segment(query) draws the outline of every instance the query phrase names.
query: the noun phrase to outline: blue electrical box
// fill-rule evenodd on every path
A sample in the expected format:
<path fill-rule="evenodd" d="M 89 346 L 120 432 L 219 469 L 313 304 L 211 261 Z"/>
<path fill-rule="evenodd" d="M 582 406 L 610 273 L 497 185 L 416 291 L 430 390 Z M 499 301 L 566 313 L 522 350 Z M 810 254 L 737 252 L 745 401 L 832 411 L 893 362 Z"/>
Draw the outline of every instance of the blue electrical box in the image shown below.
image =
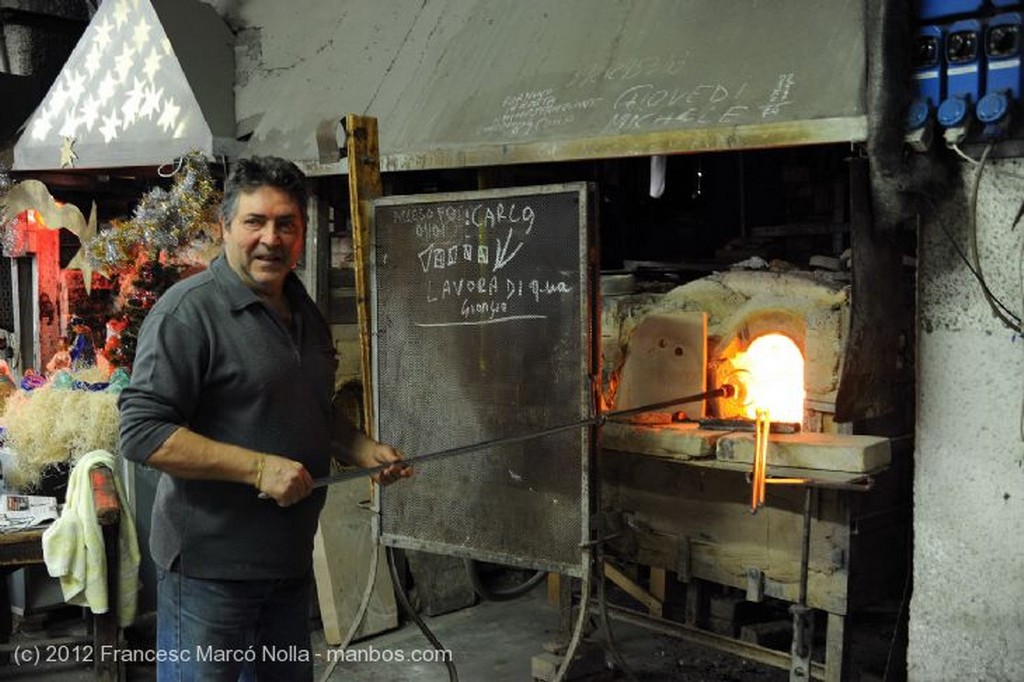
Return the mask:
<path fill-rule="evenodd" d="M 911 55 L 914 81 L 914 97 L 909 108 L 907 123 L 909 129 L 916 129 L 926 124 L 932 113 L 945 98 L 945 80 L 942 44 L 943 32 L 939 26 L 926 26 L 919 29 L 915 37 Z"/>
<path fill-rule="evenodd" d="M 971 109 L 981 96 L 983 90 L 981 60 L 982 27 L 980 21 L 972 19 L 955 22 L 948 27 L 944 43 L 944 50 L 946 66 L 946 96 L 938 110 L 938 122 L 945 127 L 959 127 L 966 123 Z"/>
<path fill-rule="evenodd" d="M 1021 14 L 1013 12 L 996 15 L 990 19 L 986 28 L 984 49 L 986 58 L 985 71 L 985 95 L 978 102 L 976 113 L 979 120 L 988 125 L 1004 122 L 1010 113 L 1015 102 L 1019 101 L 1022 87 L 1021 56 L 1021 31 L 1022 19 Z"/>
<path fill-rule="evenodd" d="M 918 19 L 923 20 L 930 20 L 962 14 L 978 13 L 984 4 L 984 0 L 915 0 L 915 12 Z"/>

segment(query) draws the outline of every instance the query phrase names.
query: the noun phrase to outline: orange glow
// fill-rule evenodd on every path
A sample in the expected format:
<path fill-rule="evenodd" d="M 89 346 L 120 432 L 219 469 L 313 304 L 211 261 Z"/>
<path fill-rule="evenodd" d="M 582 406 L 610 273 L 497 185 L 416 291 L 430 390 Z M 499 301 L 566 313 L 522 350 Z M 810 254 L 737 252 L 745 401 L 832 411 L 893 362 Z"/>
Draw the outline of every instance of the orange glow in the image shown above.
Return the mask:
<path fill-rule="evenodd" d="M 766 334 L 755 339 L 744 352 L 738 353 L 732 360 L 733 367 L 738 370 L 736 378 L 745 397 L 743 403 L 744 417 L 756 420 L 758 408 L 767 410 L 774 422 L 803 423 L 804 385 L 804 359 L 798 347 L 788 336 L 781 334 Z"/>

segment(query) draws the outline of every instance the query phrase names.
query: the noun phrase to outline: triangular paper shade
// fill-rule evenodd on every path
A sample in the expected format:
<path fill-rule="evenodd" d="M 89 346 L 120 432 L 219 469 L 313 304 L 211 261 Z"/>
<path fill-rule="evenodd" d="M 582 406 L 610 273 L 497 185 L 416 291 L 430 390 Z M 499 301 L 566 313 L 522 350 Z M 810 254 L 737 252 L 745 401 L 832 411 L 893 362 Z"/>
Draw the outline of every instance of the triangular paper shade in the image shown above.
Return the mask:
<path fill-rule="evenodd" d="M 30 118 L 15 148 L 14 169 L 27 170 L 55 169 L 63 167 L 89 168 L 161 165 L 194 148 L 213 156 L 213 134 L 151 0 L 104 0 L 47 95 Z M 179 0 L 179 10 L 195 5 L 196 0 Z M 223 83 L 226 97 L 232 98 L 232 82 Z"/>

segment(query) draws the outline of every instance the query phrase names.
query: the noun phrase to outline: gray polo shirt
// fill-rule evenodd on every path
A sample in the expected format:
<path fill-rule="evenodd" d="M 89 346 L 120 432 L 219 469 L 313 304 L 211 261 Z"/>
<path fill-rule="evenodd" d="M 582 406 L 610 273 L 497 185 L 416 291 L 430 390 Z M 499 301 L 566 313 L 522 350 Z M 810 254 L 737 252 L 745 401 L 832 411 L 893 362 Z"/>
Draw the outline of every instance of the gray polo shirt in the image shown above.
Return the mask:
<path fill-rule="evenodd" d="M 329 474 L 332 417 L 331 404 L 336 360 L 328 326 L 296 276 L 290 273 L 284 288 L 294 310 L 294 329 L 288 330 L 274 313 L 243 283 L 221 255 L 204 271 L 175 284 L 161 297 L 145 319 L 140 332 L 130 386 L 120 396 L 122 455 L 142 464 L 180 425 L 215 440 L 301 461 L 315 478 Z M 154 503 L 150 549 L 157 564 L 168 570 L 177 558 L 180 572 L 195 577 L 222 579 L 262 579 L 300 576 L 310 570 L 314 533 L 326 492 L 321 488 L 296 505 L 281 509 L 272 500 L 260 500 L 252 485 L 215 481 L 178 479 L 165 473 L 160 478 Z"/>

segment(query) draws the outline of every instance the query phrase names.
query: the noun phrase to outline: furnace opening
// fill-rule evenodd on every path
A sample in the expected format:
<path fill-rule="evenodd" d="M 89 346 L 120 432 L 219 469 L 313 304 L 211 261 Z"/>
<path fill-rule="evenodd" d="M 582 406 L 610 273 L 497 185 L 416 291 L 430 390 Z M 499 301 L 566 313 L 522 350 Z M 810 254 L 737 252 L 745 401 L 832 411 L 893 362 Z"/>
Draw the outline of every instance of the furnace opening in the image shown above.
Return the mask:
<path fill-rule="evenodd" d="M 772 421 L 794 423 L 802 423 L 805 394 L 804 385 L 804 358 L 796 343 L 785 334 L 771 333 L 756 337 L 744 351 L 740 351 L 730 359 L 734 373 L 733 382 L 738 391 L 743 417 L 754 420 L 758 409 L 767 409 Z"/>

